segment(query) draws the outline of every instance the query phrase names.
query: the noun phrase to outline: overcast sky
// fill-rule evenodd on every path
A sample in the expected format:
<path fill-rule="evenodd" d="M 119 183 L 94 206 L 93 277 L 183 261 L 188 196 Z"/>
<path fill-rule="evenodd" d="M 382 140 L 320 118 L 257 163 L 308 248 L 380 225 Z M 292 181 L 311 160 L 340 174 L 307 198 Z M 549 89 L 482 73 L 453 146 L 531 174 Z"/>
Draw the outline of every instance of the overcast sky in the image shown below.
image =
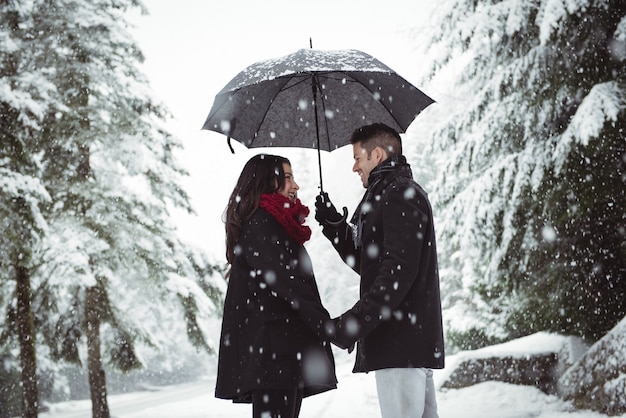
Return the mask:
<path fill-rule="evenodd" d="M 183 232 L 197 244 L 222 257 L 223 225 L 220 219 L 229 194 L 244 162 L 260 150 L 247 150 L 234 141 L 235 155 L 230 154 L 224 135 L 200 129 L 211 107 L 214 97 L 228 81 L 247 66 L 257 61 L 287 55 L 301 48 L 309 48 L 309 38 L 316 49 L 357 49 L 376 57 L 411 82 L 411 70 L 416 65 L 407 33 L 408 29 L 427 24 L 428 10 L 434 2 L 426 0 L 344 1 L 340 0 L 226 0 L 219 2 L 200 0 L 142 0 L 150 14 L 130 18 L 137 27 L 134 33 L 146 59 L 144 69 L 155 93 L 173 113 L 174 118 L 169 125 L 171 132 L 181 139 L 185 148 L 180 158 L 191 175 L 184 183 L 199 217 L 180 219 Z"/>

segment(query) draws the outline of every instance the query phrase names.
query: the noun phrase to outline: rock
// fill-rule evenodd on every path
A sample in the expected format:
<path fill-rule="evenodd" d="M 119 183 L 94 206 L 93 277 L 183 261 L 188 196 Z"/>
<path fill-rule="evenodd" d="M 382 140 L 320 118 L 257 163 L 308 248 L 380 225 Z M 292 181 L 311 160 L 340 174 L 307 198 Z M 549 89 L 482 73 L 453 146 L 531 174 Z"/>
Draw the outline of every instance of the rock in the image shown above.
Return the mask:
<path fill-rule="evenodd" d="M 557 394 L 557 383 L 561 375 L 580 358 L 587 348 L 580 338 L 564 336 L 543 332 L 536 334 L 501 344 L 477 350 L 460 352 L 455 356 L 451 369 L 440 385 L 441 388 L 461 388 L 487 381 L 499 381 L 514 384 L 535 386 L 547 394 Z"/>
<path fill-rule="evenodd" d="M 561 378 L 558 382 L 558 393 L 563 399 L 572 401 L 576 407 L 583 409 L 591 409 L 607 415 L 620 415 L 626 413 L 626 317 L 606 335 L 591 347 Z"/>

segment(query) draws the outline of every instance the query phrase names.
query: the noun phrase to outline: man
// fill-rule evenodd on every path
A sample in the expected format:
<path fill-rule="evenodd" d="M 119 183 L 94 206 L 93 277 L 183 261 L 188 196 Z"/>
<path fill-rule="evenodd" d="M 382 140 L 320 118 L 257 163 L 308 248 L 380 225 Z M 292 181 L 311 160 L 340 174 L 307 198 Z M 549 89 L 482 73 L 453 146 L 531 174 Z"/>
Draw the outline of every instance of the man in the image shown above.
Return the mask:
<path fill-rule="evenodd" d="M 349 224 L 339 214 L 325 192 L 317 197 L 316 218 L 323 228 L 323 233 L 330 241 L 346 264 L 360 275 L 360 299 L 352 308 L 333 321 L 335 335 L 333 342 L 344 349 L 358 344 L 353 373 L 375 371 L 378 397 L 383 418 L 438 417 L 431 369 L 444 368 L 444 347 L 438 270 L 432 210 L 425 191 L 413 180 L 411 169 L 402 153 L 401 138 L 395 130 L 384 124 L 379 123 L 358 128 L 350 139 L 354 153 L 353 171 L 359 174 L 366 191 Z"/>

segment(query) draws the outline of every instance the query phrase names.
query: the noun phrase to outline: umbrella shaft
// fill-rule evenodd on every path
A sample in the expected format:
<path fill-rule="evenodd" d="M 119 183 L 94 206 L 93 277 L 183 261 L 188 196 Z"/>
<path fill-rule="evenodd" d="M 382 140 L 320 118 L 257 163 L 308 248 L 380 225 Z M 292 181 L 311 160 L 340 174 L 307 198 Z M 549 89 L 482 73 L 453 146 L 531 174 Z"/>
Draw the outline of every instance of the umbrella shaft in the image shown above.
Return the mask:
<path fill-rule="evenodd" d="M 324 192 L 323 187 L 322 171 L 321 160 L 321 156 L 319 128 L 319 124 L 317 108 L 317 87 L 315 75 L 312 75 L 312 89 L 313 97 L 314 111 L 316 131 L 317 147 L 318 159 L 318 163 L 320 179 L 320 192 L 322 193 Z"/>

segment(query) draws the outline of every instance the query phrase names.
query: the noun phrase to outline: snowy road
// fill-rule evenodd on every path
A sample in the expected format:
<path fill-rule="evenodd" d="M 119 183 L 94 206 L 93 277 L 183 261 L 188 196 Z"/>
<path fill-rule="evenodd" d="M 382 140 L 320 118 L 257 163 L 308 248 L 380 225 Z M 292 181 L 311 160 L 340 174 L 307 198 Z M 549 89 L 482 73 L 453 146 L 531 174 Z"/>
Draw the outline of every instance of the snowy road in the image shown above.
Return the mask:
<path fill-rule="evenodd" d="M 159 388 L 154 390 L 125 394 L 109 396 L 109 406 L 112 417 L 135 417 L 152 416 L 145 413 L 149 410 L 156 409 L 170 405 L 189 402 L 197 403 L 199 399 L 206 398 L 212 394 L 215 382 L 202 382 Z M 91 416 L 91 402 L 87 400 L 80 400 L 51 405 L 49 413 L 40 414 L 40 418 L 83 418 Z M 169 415 L 174 417 L 179 415 Z"/>
<path fill-rule="evenodd" d="M 607 416 L 587 411 L 578 411 L 555 396 L 550 396 L 533 387 L 512 385 L 498 382 L 486 382 L 462 389 L 441 391 L 437 394 L 440 418 L 601 418 Z M 207 381 L 160 388 L 150 391 L 108 396 L 112 418 L 234 418 L 251 416 L 251 405 L 237 404 L 214 398 L 213 394 L 215 381 L 212 376 Z M 300 418 L 344 418 L 348 417 L 369 418 L 380 418 L 373 374 L 351 374 L 352 359 L 339 353 L 337 360 L 338 389 L 304 399 Z M 50 413 L 39 414 L 40 418 L 91 418 L 91 404 L 89 400 L 50 404 Z M 441 374 L 435 373 L 435 383 Z"/>
<path fill-rule="evenodd" d="M 215 380 L 203 382 L 159 388 L 151 391 L 109 396 L 109 405 L 112 418 L 230 418 L 251 416 L 251 405 L 234 404 L 228 401 L 215 399 L 213 395 Z M 343 370 L 338 369 L 338 374 L 344 374 L 340 379 L 340 390 L 331 391 L 304 400 L 300 418 L 339 417 L 351 416 L 355 411 L 361 418 L 378 418 L 378 406 L 375 396 L 375 385 L 372 376 L 352 375 L 347 364 Z M 50 405 L 50 412 L 39 414 L 40 418 L 87 418 L 91 416 L 91 404 L 89 400 L 80 400 Z"/>

